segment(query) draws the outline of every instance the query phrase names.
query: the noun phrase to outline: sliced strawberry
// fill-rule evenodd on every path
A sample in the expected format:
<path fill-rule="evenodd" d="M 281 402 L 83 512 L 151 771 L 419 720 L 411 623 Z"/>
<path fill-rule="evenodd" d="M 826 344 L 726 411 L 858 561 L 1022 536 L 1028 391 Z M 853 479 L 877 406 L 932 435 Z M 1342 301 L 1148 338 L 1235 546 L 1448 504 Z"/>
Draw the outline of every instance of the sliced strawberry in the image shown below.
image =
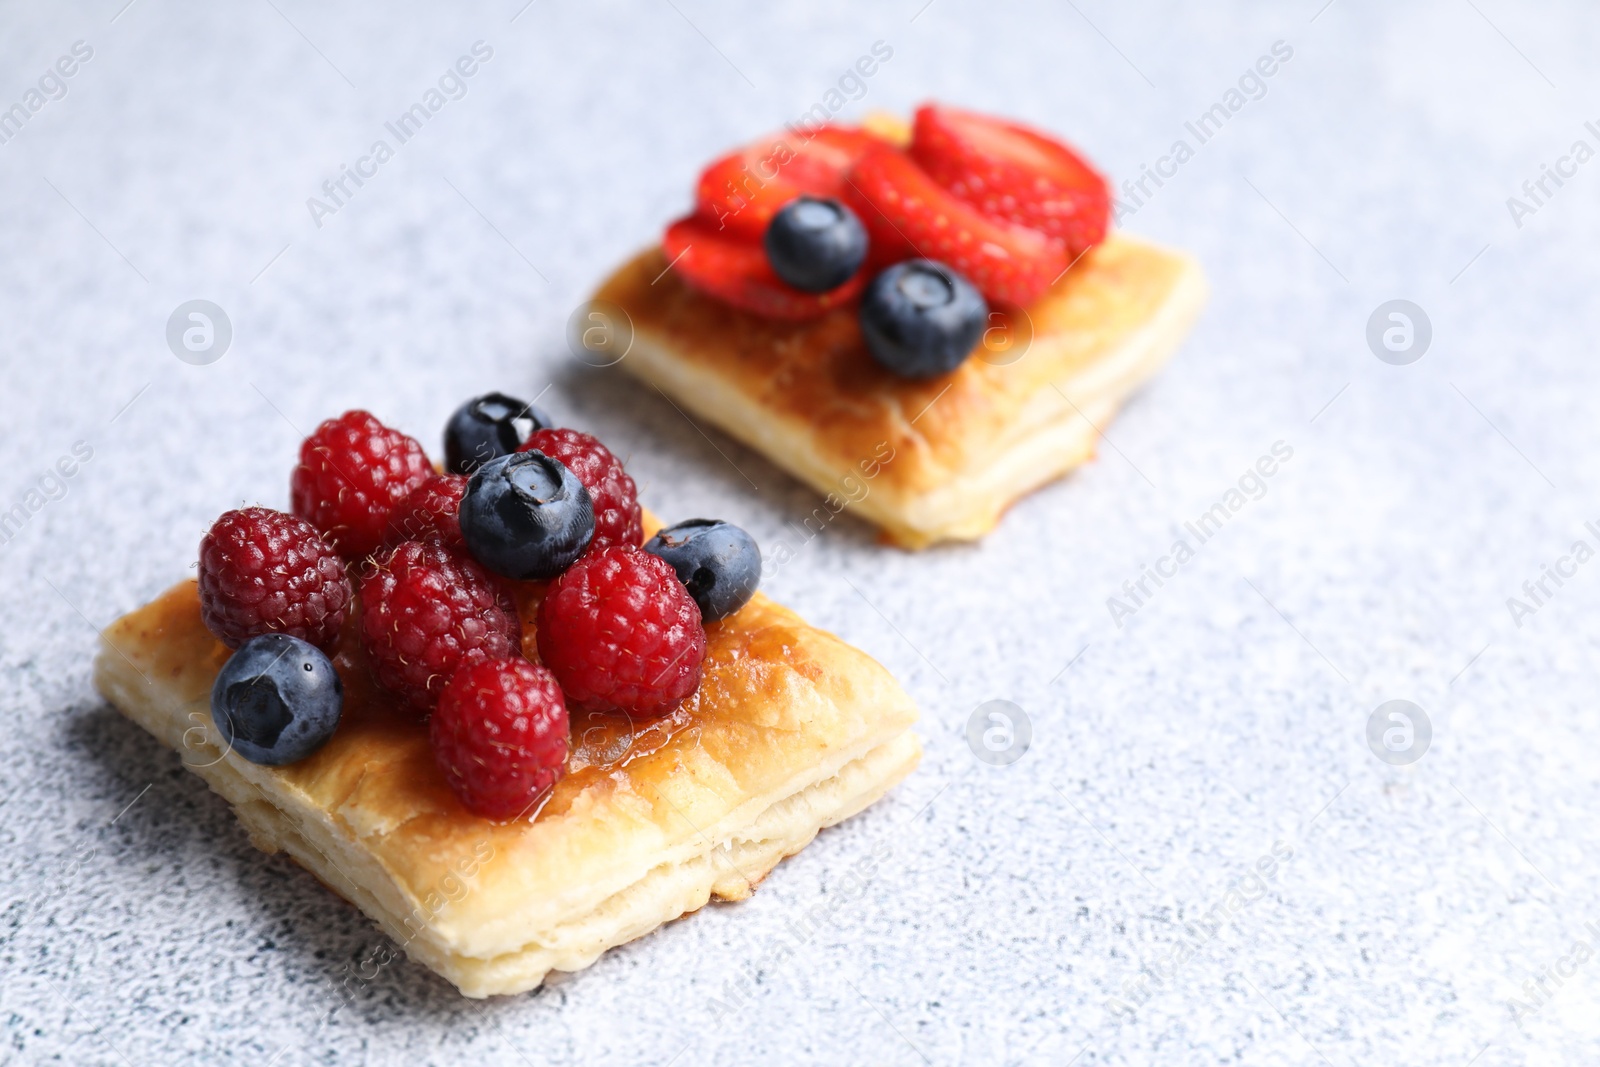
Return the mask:
<path fill-rule="evenodd" d="M 691 286 L 738 308 L 774 319 L 803 320 L 817 317 L 857 297 L 866 279 L 865 271 L 859 271 L 845 285 L 821 294 L 806 293 L 788 286 L 773 271 L 762 244 L 717 231 L 715 224 L 695 215 L 671 223 L 663 237 L 662 248 L 674 268 Z"/>
<path fill-rule="evenodd" d="M 1063 243 L 1031 229 L 991 218 L 945 189 L 903 152 L 886 148 L 869 151 L 851 171 L 846 199 L 868 230 L 875 264 L 916 256 L 941 261 L 968 278 L 991 301 L 1025 306 L 1041 295 L 1071 263 Z"/>
<path fill-rule="evenodd" d="M 1110 198 L 1104 178 L 1066 145 L 1046 135 L 1013 123 L 948 107 L 925 105 L 916 112 L 910 155 L 940 185 L 990 217 L 1026 226 L 1065 242 L 1070 259 L 1103 240 L 1108 224 Z"/>
<path fill-rule="evenodd" d="M 713 162 L 701 173 L 696 192 L 696 213 L 725 234 L 760 239 L 775 212 L 799 194 L 839 198 L 850 166 L 867 150 L 885 143 L 878 136 L 854 127 L 824 126 L 798 131 L 789 130 L 760 139 Z"/>

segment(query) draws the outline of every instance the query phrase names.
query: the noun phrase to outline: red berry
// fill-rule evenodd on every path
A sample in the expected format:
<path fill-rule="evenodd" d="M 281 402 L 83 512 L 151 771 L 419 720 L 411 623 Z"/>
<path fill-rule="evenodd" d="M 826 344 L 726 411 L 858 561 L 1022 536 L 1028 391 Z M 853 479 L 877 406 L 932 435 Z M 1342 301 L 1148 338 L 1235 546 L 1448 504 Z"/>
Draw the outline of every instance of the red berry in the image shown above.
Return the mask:
<path fill-rule="evenodd" d="M 300 461 L 291 478 L 292 511 L 315 526 L 346 560 L 361 560 L 380 545 L 389 515 L 397 503 L 434 472 L 421 445 L 411 437 L 383 425 L 367 411 L 354 410 L 322 423 L 301 445 Z"/>
<path fill-rule="evenodd" d="M 1069 258 L 1102 241 L 1108 225 L 1110 197 L 1104 178 L 1066 145 L 1049 136 L 1014 123 L 951 108 L 928 105 L 917 110 L 910 156 L 940 185 L 991 218 L 1028 227 L 1064 242 Z"/>
<path fill-rule="evenodd" d="M 566 466 L 588 490 L 593 504 L 595 527 L 592 546 L 623 544 L 636 547 L 643 542 L 642 519 L 635 482 L 626 472 L 621 461 L 594 436 L 578 431 L 558 428 L 534 431 L 518 451 L 536 450 Z"/>
<path fill-rule="evenodd" d="M 459 506 L 467 484 L 467 477 L 455 474 L 432 475 L 416 487 L 399 502 L 389 516 L 383 542 L 384 548 L 392 548 L 406 541 L 417 541 L 439 544 L 462 552 L 466 550 L 459 523 Z"/>
<path fill-rule="evenodd" d="M 361 626 L 364 646 L 378 681 L 420 713 L 431 710 L 447 680 L 460 666 L 521 655 L 521 625 L 510 592 L 472 559 L 439 545 L 407 542 L 373 561 L 374 567 L 361 581 Z"/>
<path fill-rule="evenodd" d="M 875 264 L 918 256 L 940 261 L 968 278 L 991 301 L 1025 306 L 1044 293 L 1071 263 L 1063 243 L 1034 230 L 990 218 L 940 185 L 910 157 L 895 149 L 869 151 L 853 169 L 846 198 L 868 231 Z"/>
<path fill-rule="evenodd" d="M 435 761 L 461 803 L 476 814 L 493 819 L 513 819 L 530 811 L 561 777 L 568 752 L 568 715 L 563 695 L 553 674 L 545 668 L 517 658 L 479 662 L 457 669 L 444 688 L 430 722 L 430 738 Z"/>
<path fill-rule="evenodd" d="M 667 562 L 635 548 L 612 546 L 584 555 L 553 583 L 537 612 L 537 643 L 540 657 L 558 678 L 570 703 L 580 707 L 643 714 L 663 712 L 697 689 L 707 645 L 699 609 Z"/>
<path fill-rule="evenodd" d="M 259 506 L 225 512 L 202 539 L 199 551 L 198 584 L 203 623 L 229 648 L 236 648 L 251 637 L 266 633 L 281 633 L 300 638 L 326 651 L 333 650 L 353 594 L 342 560 L 309 523 L 292 515 Z"/>
<path fill-rule="evenodd" d="M 715 224 L 693 215 L 670 224 L 663 237 L 662 249 L 674 269 L 690 285 L 734 307 L 769 318 L 798 321 L 815 318 L 856 298 L 865 283 L 864 270 L 836 289 L 817 294 L 803 292 L 786 284 L 775 274 L 761 242 L 717 232 Z"/>
<path fill-rule="evenodd" d="M 792 130 L 764 137 L 714 161 L 701 173 L 696 192 L 696 213 L 714 233 L 758 245 L 775 212 L 800 194 L 837 198 L 842 194 L 846 174 L 857 159 L 869 148 L 886 142 L 859 128 L 827 125 L 796 132 Z"/>

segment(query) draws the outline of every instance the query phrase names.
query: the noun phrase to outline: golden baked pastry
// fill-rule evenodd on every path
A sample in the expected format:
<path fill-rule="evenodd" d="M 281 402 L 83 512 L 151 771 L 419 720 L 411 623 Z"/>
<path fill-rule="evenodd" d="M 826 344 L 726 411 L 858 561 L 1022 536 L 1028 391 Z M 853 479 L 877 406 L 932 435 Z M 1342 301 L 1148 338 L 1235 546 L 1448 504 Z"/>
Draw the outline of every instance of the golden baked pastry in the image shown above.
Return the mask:
<path fill-rule="evenodd" d="M 708 647 L 700 689 L 669 715 L 630 726 L 625 716 L 574 712 L 568 772 L 533 818 L 501 824 L 470 814 L 452 794 L 430 755 L 427 732 L 370 683 L 351 616 L 334 661 L 346 684 L 344 714 L 335 736 L 312 756 L 286 767 L 261 766 L 221 749 L 209 712 L 209 689 L 230 652 L 202 625 L 195 584 L 187 580 L 109 627 L 95 665 L 95 684 L 111 703 L 169 747 L 231 804 L 257 848 L 285 852 L 376 921 L 405 951 L 474 997 L 521 992 L 539 985 L 549 970 L 581 970 L 607 950 L 705 904 L 711 898 L 743 900 L 780 860 L 803 849 L 819 831 L 865 808 L 913 769 L 920 755 L 913 702 L 879 663 L 760 594 L 734 615 L 706 627 Z M 523 590 L 522 614 L 531 650 L 535 593 Z"/>
<path fill-rule="evenodd" d="M 613 330 L 589 334 L 592 347 L 623 346 L 619 365 L 658 388 L 686 411 L 715 424 L 825 495 L 825 504 L 806 525 L 814 530 L 845 508 L 878 525 L 892 542 L 911 549 L 946 540 L 974 540 L 991 530 L 1010 503 L 1093 457 L 1101 431 L 1130 394 L 1158 371 L 1189 330 L 1207 295 L 1202 271 L 1189 256 L 1116 234 L 1089 252 L 1044 295 L 951 374 L 923 381 L 897 377 L 867 355 L 853 307 L 796 324 L 740 311 L 692 289 L 673 273 L 658 248 L 644 252 L 618 270 L 593 296 L 598 312 L 613 304 L 627 315 Z"/>

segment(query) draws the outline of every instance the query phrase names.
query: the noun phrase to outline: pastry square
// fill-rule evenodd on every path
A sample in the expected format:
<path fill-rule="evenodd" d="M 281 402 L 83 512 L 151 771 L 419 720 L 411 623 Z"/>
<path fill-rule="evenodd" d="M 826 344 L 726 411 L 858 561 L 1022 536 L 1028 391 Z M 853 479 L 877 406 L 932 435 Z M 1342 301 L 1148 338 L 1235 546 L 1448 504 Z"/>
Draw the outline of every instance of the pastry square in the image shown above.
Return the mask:
<path fill-rule="evenodd" d="M 743 900 L 780 860 L 803 849 L 820 830 L 864 809 L 912 771 L 920 756 L 914 703 L 879 663 L 758 593 L 739 613 L 707 627 L 708 649 L 701 688 L 666 717 L 630 724 L 622 714 L 573 714 L 569 770 L 534 817 L 501 824 L 472 815 L 455 798 L 432 762 L 425 727 L 395 707 L 368 678 L 352 620 L 334 659 L 346 686 L 344 716 L 334 737 L 311 757 L 287 767 L 259 766 L 221 749 L 209 712 L 209 689 L 230 652 L 202 625 L 195 582 L 186 581 L 110 626 L 95 664 L 95 684 L 112 705 L 174 750 L 232 806 L 257 848 L 284 852 L 362 910 L 413 957 L 440 973 L 471 998 L 536 988 L 549 971 L 585 968 L 606 951 L 716 899 Z M 532 647 L 533 592 L 523 591 L 522 614 Z"/>
<path fill-rule="evenodd" d="M 1093 457 L 1101 431 L 1131 393 L 1158 371 L 1185 336 L 1207 296 L 1200 266 L 1189 256 L 1116 233 L 1087 253 L 1043 295 L 950 374 L 925 381 L 900 378 L 879 367 L 865 351 L 854 308 L 841 308 L 806 323 L 781 322 L 745 313 L 693 290 L 671 271 L 659 248 L 644 252 L 618 270 L 595 294 L 593 309 L 618 319 L 615 329 L 584 337 L 684 409 L 718 426 L 825 495 L 818 522 L 846 508 L 880 527 L 890 541 L 911 549 L 946 540 L 974 540 L 991 530 L 1010 503 Z"/>

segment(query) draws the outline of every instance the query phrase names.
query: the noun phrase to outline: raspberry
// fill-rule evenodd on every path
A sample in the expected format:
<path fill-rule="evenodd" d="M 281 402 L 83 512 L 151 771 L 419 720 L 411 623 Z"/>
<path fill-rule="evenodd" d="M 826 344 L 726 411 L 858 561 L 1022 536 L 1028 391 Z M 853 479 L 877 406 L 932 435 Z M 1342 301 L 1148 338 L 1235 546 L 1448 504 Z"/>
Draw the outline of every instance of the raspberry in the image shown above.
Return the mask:
<path fill-rule="evenodd" d="M 466 550 L 459 523 L 459 506 L 467 484 L 467 478 L 452 473 L 433 476 L 422 482 L 399 502 L 389 516 L 383 543 L 385 548 L 392 548 L 408 540 L 439 544 L 461 552 Z"/>
<path fill-rule="evenodd" d="M 662 712 L 693 692 L 699 684 L 706 643 L 700 611 L 668 562 L 627 546 L 608 546 L 581 557 L 551 586 L 537 613 L 537 644 L 541 659 L 555 674 L 572 705 L 599 710 L 614 709 L 643 714 Z"/>
<path fill-rule="evenodd" d="M 434 472 L 421 445 L 411 437 L 387 427 L 366 411 L 354 410 L 322 423 L 301 445 L 300 460 L 291 477 L 291 497 L 293 513 L 309 521 L 347 561 L 361 560 L 380 546 L 389 515 L 397 503 Z"/>
<path fill-rule="evenodd" d="M 379 682 L 419 712 L 430 712 L 447 680 L 459 667 L 521 654 L 521 626 L 510 592 L 471 559 L 439 545 L 407 542 L 375 560 L 372 572 L 361 580 L 361 626 L 364 645 Z"/>
<path fill-rule="evenodd" d="M 566 465 L 590 493 L 595 521 L 594 546 L 621 544 L 636 547 L 643 542 L 642 521 L 636 486 L 618 458 L 593 436 L 575 430 L 561 428 L 536 430 L 518 451 L 536 450 Z"/>
<path fill-rule="evenodd" d="M 328 652 L 334 647 L 353 594 L 342 561 L 307 521 L 263 506 L 225 512 L 202 539 L 199 551 L 199 593 L 203 622 L 228 648 L 237 648 L 248 639 L 268 632 L 295 636 Z"/>
<path fill-rule="evenodd" d="M 562 774 L 568 752 L 568 712 L 556 678 L 546 669 L 519 658 L 479 662 L 459 668 L 445 685 L 430 724 L 430 738 L 435 762 L 462 803 L 476 814 L 495 819 L 513 819 L 529 811 L 550 790 Z"/>

